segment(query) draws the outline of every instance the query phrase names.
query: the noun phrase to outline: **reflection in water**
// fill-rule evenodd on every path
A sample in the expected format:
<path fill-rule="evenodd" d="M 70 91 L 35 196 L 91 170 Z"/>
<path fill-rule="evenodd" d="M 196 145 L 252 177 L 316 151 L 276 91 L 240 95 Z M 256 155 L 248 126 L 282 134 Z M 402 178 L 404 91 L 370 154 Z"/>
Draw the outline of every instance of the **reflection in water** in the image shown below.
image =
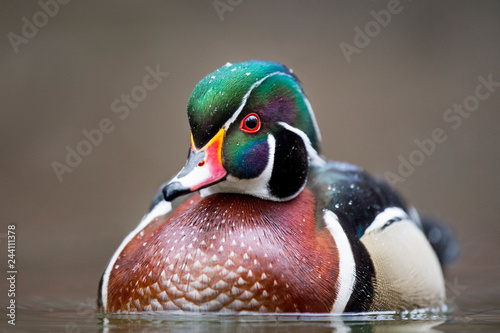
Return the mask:
<path fill-rule="evenodd" d="M 133 315 L 105 315 L 102 319 L 104 333 L 130 331 L 155 332 L 161 329 L 168 332 L 218 332 L 222 333 L 229 332 L 247 333 L 254 332 L 306 332 L 312 330 L 316 332 L 353 332 L 360 331 L 387 332 L 412 332 L 416 331 L 441 332 L 432 328 L 445 322 L 444 314 L 421 313 L 404 316 L 400 314 L 389 313 L 336 315 L 326 314 L 239 314 L 197 314 L 173 313 L 161 313 Z"/>
<path fill-rule="evenodd" d="M 44 300 L 19 309 L 20 319 L 16 324 L 16 330 L 24 332 L 63 332 L 67 333 L 94 332 L 110 333 L 121 332 L 202 332 L 233 333 L 270 332 L 298 332 L 412 332 L 419 331 L 432 332 L 467 331 L 496 332 L 500 331 L 500 310 L 495 310 L 472 313 L 461 313 L 437 311 L 417 311 L 401 313 L 393 313 L 389 312 L 335 315 L 329 314 L 228 314 L 167 312 L 132 314 L 105 314 L 96 312 L 94 299 L 89 298 L 85 301 L 77 302 L 52 302 Z"/>

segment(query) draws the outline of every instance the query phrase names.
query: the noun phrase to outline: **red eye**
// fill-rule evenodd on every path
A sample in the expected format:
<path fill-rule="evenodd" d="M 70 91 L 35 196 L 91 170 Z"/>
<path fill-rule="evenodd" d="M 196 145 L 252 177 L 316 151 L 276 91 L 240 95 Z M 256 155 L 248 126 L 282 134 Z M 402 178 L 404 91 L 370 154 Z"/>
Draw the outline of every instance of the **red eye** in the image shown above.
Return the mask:
<path fill-rule="evenodd" d="M 241 130 L 248 133 L 255 133 L 259 131 L 261 126 L 261 122 L 259 117 L 256 113 L 251 113 L 246 116 L 242 121 L 240 127 Z"/>

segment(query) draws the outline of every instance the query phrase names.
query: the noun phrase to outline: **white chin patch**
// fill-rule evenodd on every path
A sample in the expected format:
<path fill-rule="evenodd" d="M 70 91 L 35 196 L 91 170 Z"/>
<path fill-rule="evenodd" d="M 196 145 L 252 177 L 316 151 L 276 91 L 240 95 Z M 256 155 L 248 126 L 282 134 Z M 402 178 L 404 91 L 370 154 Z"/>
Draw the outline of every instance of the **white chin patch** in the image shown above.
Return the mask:
<path fill-rule="evenodd" d="M 275 149 L 276 139 L 269 133 L 268 138 L 269 152 L 268 163 L 265 169 L 258 177 L 250 179 L 240 179 L 230 175 L 227 176 L 226 180 L 215 185 L 201 190 L 200 193 L 202 197 L 217 193 L 236 193 L 249 195 L 268 200 L 279 201 L 283 200 L 273 196 L 269 191 L 268 184 L 271 178 L 274 162 Z"/>

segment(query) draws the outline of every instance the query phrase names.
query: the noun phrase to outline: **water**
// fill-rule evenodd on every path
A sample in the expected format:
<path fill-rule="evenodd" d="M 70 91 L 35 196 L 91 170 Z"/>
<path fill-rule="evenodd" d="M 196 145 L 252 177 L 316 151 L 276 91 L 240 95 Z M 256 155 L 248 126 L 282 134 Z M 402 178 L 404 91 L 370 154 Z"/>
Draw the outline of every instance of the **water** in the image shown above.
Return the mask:
<path fill-rule="evenodd" d="M 334 315 L 323 314 L 195 314 L 171 312 L 129 315 L 104 314 L 96 311 L 96 290 L 100 275 L 98 267 L 88 266 L 78 269 L 69 265 L 57 270 L 58 262 L 54 262 L 53 266 L 37 267 L 37 273 L 33 272 L 27 267 L 19 271 L 19 279 L 15 327 L 7 324 L 7 319 L 3 313 L 0 323 L 0 332 L 138 332 L 243 332 L 365 332 L 380 331 L 409 332 L 413 331 L 436 332 L 500 332 L 500 300 L 499 265 L 494 261 L 498 248 L 495 242 L 482 235 L 482 243 L 475 240 L 463 242 L 461 259 L 446 270 L 445 276 L 447 299 L 447 311 L 417 312 L 400 314 L 390 313 Z M 81 266 L 82 260 L 75 260 L 75 266 Z M 74 258 L 79 253 L 71 252 Z"/>
<path fill-rule="evenodd" d="M 18 308 L 18 316 L 15 327 L 2 323 L 2 331 L 43 332 L 156 332 L 216 332 L 220 333 L 231 332 L 305 332 L 309 331 L 320 332 L 410 332 L 418 331 L 431 332 L 469 332 L 473 331 L 490 332 L 500 332 L 500 310 L 492 310 L 469 312 L 453 309 L 445 311 L 423 312 L 413 312 L 400 314 L 390 313 L 372 313 L 339 315 L 319 314 L 188 314 L 176 312 L 170 312 L 129 315 L 106 315 L 95 311 L 94 305 L 88 301 L 74 302 L 60 301 L 56 302 L 42 301 L 29 307 Z"/>

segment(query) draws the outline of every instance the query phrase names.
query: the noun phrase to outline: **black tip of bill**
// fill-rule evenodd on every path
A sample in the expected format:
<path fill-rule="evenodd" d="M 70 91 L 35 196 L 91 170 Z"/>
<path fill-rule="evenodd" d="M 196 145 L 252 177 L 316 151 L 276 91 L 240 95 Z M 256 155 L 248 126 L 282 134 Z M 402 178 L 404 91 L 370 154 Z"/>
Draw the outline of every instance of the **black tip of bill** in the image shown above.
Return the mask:
<path fill-rule="evenodd" d="M 182 195 L 190 193 L 191 191 L 190 189 L 183 186 L 180 182 L 176 181 L 171 183 L 170 183 L 165 186 L 162 191 L 164 198 L 167 201 L 172 201 L 178 197 Z"/>

